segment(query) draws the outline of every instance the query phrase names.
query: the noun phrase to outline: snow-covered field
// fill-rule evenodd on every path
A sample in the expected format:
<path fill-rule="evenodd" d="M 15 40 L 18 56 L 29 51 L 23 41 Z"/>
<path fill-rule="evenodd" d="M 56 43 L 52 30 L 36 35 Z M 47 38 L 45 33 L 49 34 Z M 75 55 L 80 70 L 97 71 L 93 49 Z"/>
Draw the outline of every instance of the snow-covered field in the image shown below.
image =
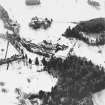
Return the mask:
<path fill-rule="evenodd" d="M 98 17 L 105 17 L 105 1 L 103 0 L 96 0 L 99 1 L 101 5 L 101 9 L 99 10 L 94 9 L 89 6 L 86 2 L 86 0 L 78 0 L 76 3 L 76 0 L 41 0 L 41 4 L 42 5 L 34 7 L 36 6 L 29 7 L 25 5 L 25 0 L 0 0 L 0 4 L 8 11 L 9 15 L 13 20 L 17 20 L 21 27 L 20 28 L 20 33 L 21 37 L 28 38 L 26 39 L 31 40 L 35 43 L 41 42 L 42 40 L 46 39 L 51 40 L 55 43 L 60 37 L 61 39 L 58 43 L 63 43 L 70 46 L 68 47 L 72 47 L 72 46 L 75 41 L 74 39 L 74 42 L 64 38 L 61 35 L 69 25 L 73 27 L 75 25 L 69 22 L 74 22 L 74 21 L 78 22 L 80 20 L 85 20 Z M 0 86 L 0 105 L 16 105 L 17 101 L 16 96 L 15 89 L 18 88 L 27 93 L 37 93 L 40 91 L 38 90 L 50 91 L 52 86 L 56 84 L 57 80 L 58 79 L 54 78 L 45 72 L 37 72 L 37 68 L 39 71 L 42 67 L 43 66 L 39 67 L 34 65 L 33 66 L 31 70 L 30 67 L 25 66 L 23 62 L 18 63 L 14 62 L 13 64 L 10 64 L 8 72 L 6 69 L 7 65 L 4 65 L 0 67 L 0 82 L 4 82 L 4 86 Z M 88 60 L 92 60 L 95 64 L 101 65 L 105 67 L 105 46 L 99 47 L 93 47 L 89 46 L 82 42 L 78 41 L 75 48 L 73 53 L 77 55 L 82 57 L 86 57 Z M 35 16 L 44 17 L 48 17 L 53 19 L 54 20 L 52 25 L 51 26 L 48 30 L 39 30 L 37 31 L 30 29 L 28 25 L 32 17 L 34 17 Z M 105 90 L 102 91 L 93 95 L 93 100 L 95 105 L 105 105 L 105 100 L 104 102 L 105 94 Z M 4 58 L 5 56 L 6 47 L 7 45 L 5 40 L 0 39 L 0 58 Z M 17 52 L 10 44 L 7 57 L 9 57 L 13 55 L 13 54 L 17 54 Z M 4 33 L 5 35 L 6 30 L 3 26 L 3 23 L 0 19 L 0 33 Z M 63 52 L 61 51 L 56 54 L 56 56 L 66 56 L 69 49 L 68 49 L 67 50 Z M 34 59 L 38 55 L 33 55 L 28 52 L 27 53 L 29 57 Z M 30 78 L 30 83 L 26 80 Z M 101 52 L 103 53 L 98 53 L 99 50 L 103 51 Z M 7 91 L 3 93 L 3 89 Z"/>

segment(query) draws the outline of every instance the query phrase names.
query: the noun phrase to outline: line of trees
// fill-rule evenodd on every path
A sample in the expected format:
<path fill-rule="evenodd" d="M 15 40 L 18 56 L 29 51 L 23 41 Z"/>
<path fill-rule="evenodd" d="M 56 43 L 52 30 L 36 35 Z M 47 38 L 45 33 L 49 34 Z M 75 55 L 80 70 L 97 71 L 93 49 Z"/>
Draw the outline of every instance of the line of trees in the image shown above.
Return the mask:
<path fill-rule="evenodd" d="M 97 34 L 95 38 L 97 40 L 93 42 L 92 41 L 88 39 L 90 38 L 85 36 L 87 35 L 84 36 L 81 32 L 80 30 L 79 32 L 79 30 L 75 28 L 71 29 L 70 26 L 66 29 L 66 30 L 64 34 L 61 35 L 67 38 L 75 38 L 79 40 L 81 40 L 89 45 L 96 46 L 104 45 L 105 43 L 105 32 L 99 33 L 100 34 L 98 38 Z M 96 29 L 97 29 L 97 28 L 96 27 Z M 86 33 L 85 32 L 85 34 L 86 34 Z M 90 34 L 91 34 L 91 33 L 90 32 Z M 94 34 L 94 33 L 93 32 L 93 34 Z"/>

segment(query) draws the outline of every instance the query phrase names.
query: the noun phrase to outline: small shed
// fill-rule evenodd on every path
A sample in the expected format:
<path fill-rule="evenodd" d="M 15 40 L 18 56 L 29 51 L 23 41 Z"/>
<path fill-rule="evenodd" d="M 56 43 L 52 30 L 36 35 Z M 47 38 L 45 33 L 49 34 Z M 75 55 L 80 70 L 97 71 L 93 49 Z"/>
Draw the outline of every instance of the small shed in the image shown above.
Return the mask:
<path fill-rule="evenodd" d="M 40 4 L 40 0 L 26 0 L 26 5 L 30 5 L 28 6 L 35 5 L 39 5 Z"/>

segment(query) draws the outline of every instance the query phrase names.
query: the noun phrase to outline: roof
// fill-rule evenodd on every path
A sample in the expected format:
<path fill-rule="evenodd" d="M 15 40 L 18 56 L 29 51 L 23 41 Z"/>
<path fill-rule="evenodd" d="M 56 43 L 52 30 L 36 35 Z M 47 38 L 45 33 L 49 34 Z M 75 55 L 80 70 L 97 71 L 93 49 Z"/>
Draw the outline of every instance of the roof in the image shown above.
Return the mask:
<path fill-rule="evenodd" d="M 40 4 L 40 0 L 26 0 L 26 5 L 39 5 Z"/>

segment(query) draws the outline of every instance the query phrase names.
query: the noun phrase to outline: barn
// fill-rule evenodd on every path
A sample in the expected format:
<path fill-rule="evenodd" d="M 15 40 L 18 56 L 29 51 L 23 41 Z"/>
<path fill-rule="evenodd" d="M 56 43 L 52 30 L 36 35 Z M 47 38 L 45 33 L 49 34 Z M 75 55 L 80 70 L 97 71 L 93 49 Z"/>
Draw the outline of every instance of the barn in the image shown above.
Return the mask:
<path fill-rule="evenodd" d="M 26 0 L 26 5 L 30 5 L 28 6 L 35 5 L 39 5 L 40 4 L 40 0 Z"/>

